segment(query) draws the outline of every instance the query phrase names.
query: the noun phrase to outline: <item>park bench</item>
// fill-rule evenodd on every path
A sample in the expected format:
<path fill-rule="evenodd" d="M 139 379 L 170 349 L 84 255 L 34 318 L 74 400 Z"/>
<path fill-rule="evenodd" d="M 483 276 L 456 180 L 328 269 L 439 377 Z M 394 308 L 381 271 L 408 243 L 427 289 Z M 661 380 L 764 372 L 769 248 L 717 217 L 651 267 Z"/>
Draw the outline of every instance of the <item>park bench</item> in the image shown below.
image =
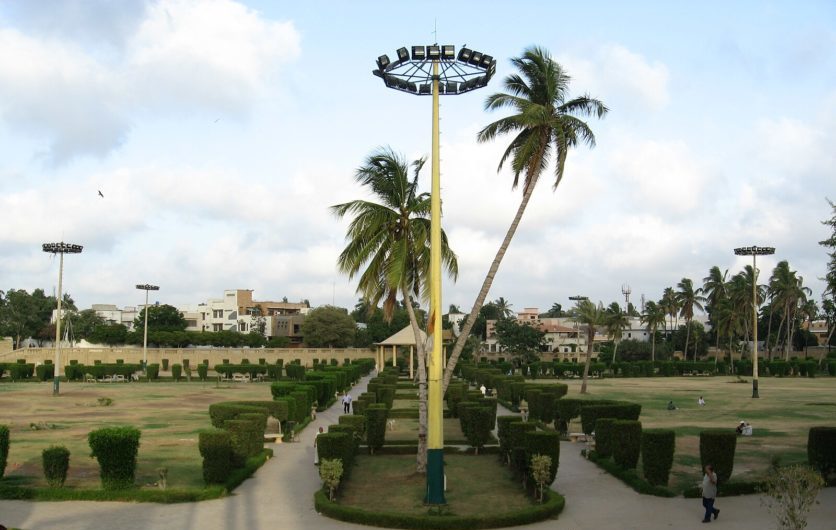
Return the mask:
<path fill-rule="evenodd" d="M 138 371 L 131 374 L 131 380 L 137 382 L 141 380 L 141 377 L 145 374 L 141 371 Z"/>
<path fill-rule="evenodd" d="M 582 432 L 578 433 L 569 433 L 568 436 L 569 440 L 573 443 L 575 443 L 579 441 L 586 442 L 588 439 L 586 434 Z"/>
<path fill-rule="evenodd" d="M 235 382 L 251 382 L 250 374 L 234 373 L 232 377 L 232 381 Z"/>
<path fill-rule="evenodd" d="M 107 375 L 105 375 L 96 381 L 101 382 L 106 382 L 108 383 L 113 382 L 113 376 Z"/>
<path fill-rule="evenodd" d="M 112 376 L 112 382 L 127 382 L 127 380 L 124 375 L 118 374 Z"/>

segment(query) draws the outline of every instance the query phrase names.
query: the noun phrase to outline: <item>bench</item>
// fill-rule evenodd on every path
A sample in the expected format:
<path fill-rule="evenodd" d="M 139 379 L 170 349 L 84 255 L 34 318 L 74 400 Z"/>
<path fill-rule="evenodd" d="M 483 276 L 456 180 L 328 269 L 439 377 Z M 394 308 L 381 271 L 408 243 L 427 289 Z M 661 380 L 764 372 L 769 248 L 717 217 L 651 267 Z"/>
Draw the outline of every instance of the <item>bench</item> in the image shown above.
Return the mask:
<path fill-rule="evenodd" d="M 232 381 L 235 382 L 244 382 L 248 383 L 251 382 L 250 374 L 234 373 L 232 377 Z"/>
<path fill-rule="evenodd" d="M 264 441 L 267 443 L 281 443 L 282 441 L 283 434 L 281 433 L 265 433 L 264 436 Z"/>
<path fill-rule="evenodd" d="M 581 432 L 582 433 L 569 433 L 568 436 L 569 440 L 573 443 L 579 442 L 580 441 L 584 442 L 588 441 L 587 436 L 586 434 Z"/>

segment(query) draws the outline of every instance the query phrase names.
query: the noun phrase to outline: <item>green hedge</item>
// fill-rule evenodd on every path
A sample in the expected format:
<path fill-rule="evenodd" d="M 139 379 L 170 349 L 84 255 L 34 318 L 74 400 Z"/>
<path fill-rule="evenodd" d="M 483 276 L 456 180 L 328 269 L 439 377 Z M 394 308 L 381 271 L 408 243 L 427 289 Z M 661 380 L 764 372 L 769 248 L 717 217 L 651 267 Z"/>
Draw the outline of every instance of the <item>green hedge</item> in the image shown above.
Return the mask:
<path fill-rule="evenodd" d="M 146 372 L 147 376 L 149 380 L 155 380 L 159 378 L 160 366 L 161 365 L 154 363 L 147 365 Z"/>
<path fill-rule="evenodd" d="M 204 482 L 208 485 L 213 484 L 221 484 L 225 482 L 229 476 L 233 468 L 232 463 L 232 444 L 231 435 L 229 431 L 218 429 L 199 431 L 199 451 L 203 459 L 202 466 Z"/>
<path fill-rule="evenodd" d="M 370 404 L 365 411 L 365 428 L 367 444 L 371 453 L 374 454 L 374 451 L 382 448 L 385 443 L 386 425 L 388 414 L 388 410 L 384 404 Z"/>
<path fill-rule="evenodd" d="M 51 446 L 42 451 L 42 466 L 45 477 L 50 487 L 61 487 L 65 482 L 69 466 L 70 451 L 62 446 Z"/>
<path fill-rule="evenodd" d="M 271 383 L 270 387 L 272 396 L 275 398 L 287 396 L 293 391 L 295 390 L 296 382 L 278 381 Z"/>
<path fill-rule="evenodd" d="M 470 446 L 474 448 L 476 455 L 479 451 L 491 438 L 491 432 L 494 428 L 492 411 L 489 407 L 479 405 L 464 409 L 464 413 L 467 418 L 467 422 L 469 427 L 468 432 L 464 434 Z"/>
<path fill-rule="evenodd" d="M 554 431 L 528 431 L 523 434 L 523 441 L 528 465 L 530 466 L 531 458 L 536 455 L 550 456 L 551 460 L 549 484 L 551 484 L 555 479 L 559 465 L 560 449 L 560 437 L 558 433 Z"/>
<path fill-rule="evenodd" d="M 593 402 L 581 406 L 581 419 L 583 432 L 590 435 L 594 430 L 597 418 L 610 418 L 624 420 L 638 420 L 641 412 L 641 405 L 634 403 L 621 401 L 619 402 Z"/>
<path fill-rule="evenodd" d="M 712 464 L 717 475 L 720 483 L 728 482 L 731 476 L 733 469 L 737 437 L 736 433 L 732 430 L 705 430 L 700 432 L 700 459 L 702 468 L 709 464 Z"/>
<path fill-rule="evenodd" d="M 45 381 L 50 380 L 54 378 L 54 365 L 50 364 L 44 364 L 36 366 L 36 378 L 40 381 Z"/>
<path fill-rule="evenodd" d="M 318 434 L 316 438 L 317 452 L 320 462 L 327 459 L 339 459 L 343 464 L 343 479 L 350 477 L 350 469 L 353 464 L 354 458 L 355 443 L 351 434 L 344 432 L 330 432 Z"/>
<path fill-rule="evenodd" d="M 200 381 L 206 381 L 208 378 L 208 366 L 202 363 L 197 365 L 197 370 L 198 376 Z"/>
<path fill-rule="evenodd" d="M 501 416 L 497 417 L 497 434 L 500 448 L 500 452 L 505 460 L 509 457 L 511 447 L 510 432 L 509 427 L 511 423 L 520 421 L 519 417 L 514 415 L 508 415 L 506 416 Z"/>
<path fill-rule="evenodd" d="M 181 364 L 173 364 L 171 368 L 172 368 L 172 376 L 175 382 L 179 381 L 182 375 L 182 372 L 183 368 Z"/>
<path fill-rule="evenodd" d="M 574 398 L 561 398 L 555 402 L 555 425 L 559 431 L 563 433 L 567 432 L 569 422 L 580 415 L 581 406 L 586 400 Z"/>
<path fill-rule="evenodd" d="M 10 434 L 8 426 L 4 425 L 0 425 L 0 478 L 4 477 L 4 474 L 8 459 L 10 440 Z"/>
<path fill-rule="evenodd" d="M 223 428 L 230 433 L 232 453 L 231 458 L 233 467 L 239 468 L 244 466 L 247 459 L 257 453 L 256 450 L 256 441 L 259 431 L 257 422 L 247 419 L 234 419 L 225 421 Z M 261 444 L 263 448 L 263 433 L 261 436 Z"/>
<path fill-rule="evenodd" d="M 669 476 L 673 461 L 675 449 L 675 431 L 668 429 L 650 429 L 642 432 L 641 443 L 641 455 L 643 475 L 650 484 L 657 486 L 664 486 L 668 484 Z"/>
<path fill-rule="evenodd" d="M 595 426 L 595 450 L 600 457 L 604 458 L 608 458 L 612 456 L 613 441 L 613 425 L 616 420 L 613 418 L 597 418 Z"/>
<path fill-rule="evenodd" d="M 554 491 L 546 491 L 547 495 L 542 504 L 535 504 L 518 511 L 486 516 L 426 515 L 411 515 L 386 512 L 376 512 L 339 504 L 328 499 L 328 495 L 320 489 L 314 496 L 315 508 L 317 512 L 337 520 L 376 527 L 424 530 L 470 530 L 525 525 L 555 517 L 564 509 L 565 499 Z"/>
<path fill-rule="evenodd" d="M 365 441 L 365 416 L 349 415 L 341 415 L 338 419 L 339 425 L 348 425 L 354 428 L 354 430 L 359 441 Z"/>
<path fill-rule="evenodd" d="M 91 431 L 88 435 L 88 442 L 92 452 L 92 456 L 97 459 L 100 467 L 100 478 L 104 489 L 121 489 L 133 487 L 134 482 L 137 456 L 141 434 L 139 430 L 132 427 L 112 427 Z"/>
<path fill-rule="evenodd" d="M 646 494 L 663 497 L 674 497 L 677 495 L 668 488 L 661 486 L 654 486 L 644 479 L 638 476 L 634 469 L 623 469 L 611 460 L 600 457 L 596 452 L 592 451 L 587 455 L 589 459 L 601 468 L 620 480 L 637 492 L 642 494 Z"/>
<path fill-rule="evenodd" d="M 267 368 L 268 367 L 256 364 L 245 363 L 243 364 L 221 364 L 213 366 L 216 373 L 230 377 L 235 373 L 249 374 L 253 379 L 260 374 L 267 374 Z"/>
<path fill-rule="evenodd" d="M 218 402 L 209 406 L 209 413 L 212 425 L 217 428 L 225 428 L 225 421 L 237 419 L 239 415 L 246 413 L 262 412 L 269 413 L 269 408 L 264 405 L 252 405 L 251 402 Z"/>
<path fill-rule="evenodd" d="M 811 467 L 819 471 L 826 481 L 830 474 L 836 472 L 836 427 L 832 426 L 817 426 L 810 428 L 808 435 L 808 442 L 807 446 L 808 456 L 808 461 Z"/>
<path fill-rule="evenodd" d="M 625 469 L 632 469 L 636 468 L 640 452 L 642 432 L 642 426 L 639 421 L 631 420 L 615 420 L 612 426 L 612 442 L 613 458 L 616 464 Z"/>

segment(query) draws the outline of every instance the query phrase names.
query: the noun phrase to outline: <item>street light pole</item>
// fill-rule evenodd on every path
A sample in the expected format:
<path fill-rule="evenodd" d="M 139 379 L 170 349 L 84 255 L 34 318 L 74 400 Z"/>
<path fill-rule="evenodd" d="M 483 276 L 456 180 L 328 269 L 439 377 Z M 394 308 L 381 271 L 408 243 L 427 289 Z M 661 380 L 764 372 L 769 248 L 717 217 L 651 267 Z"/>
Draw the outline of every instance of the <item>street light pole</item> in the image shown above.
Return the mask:
<path fill-rule="evenodd" d="M 751 255 L 753 259 L 753 273 L 752 296 L 753 302 L 752 306 L 753 310 L 753 345 L 752 349 L 753 355 L 753 375 L 752 398 L 759 398 L 758 383 L 758 313 L 757 286 L 757 279 L 758 273 L 756 265 L 756 255 L 770 255 L 775 253 L 774 247 L 764 247 L 752 246 L 750 247 L 742 247 L 734 249 L 735 255 Z"/>
<path fill-rule="evenodd" d="M 159 290 L 159 286 L 147 284 L 137 284 L 136 288 L 140 290 L 145 290 L 146 294 L 144 312 L 144 320 L 143 353 L 143 371 L 147 373 L 147 345 L 148 323 L 148 301 L 149 291 L 153 290 L 155 291 Z"/>
<path fill-rule="evenodd" d="M 62 300 L 63 294 L 62 287 L 63 269 L 64 253 L 77 254 L 82 252 L 84 246 L 61 242 L 57 243 L 46 243 L 41 246 L 44 252 L 60 255 L 57 301 L 56 336 L 55 347 L 53 387 L 53 396 L 59 395 L 60 385 L 61 334 L 62 306 Z"/>
<path fill-rule="evenodd" d="M 431 335 L 433 347 L 427 362 L 428 403 L 427 470 L 427 485 L 425 502 L 430 505 L 446 504 L 444 493 L 443 374 L 446 359 L 443 352 L 442 335 L 441 256 L 441 216 L 439 130 L 439 96 L 461 94 L 486 86 L 496 70 L 496 62 L 491 56 L 462 47 L 456 57 L 455 46 L 434 44 L 427 46 L 412 46 L 411 52 L 404 47 L 397 50 L 397 60 L 391 62 L 387 55 L 379 56 L 373 74 L 382 79 L 388 88 L 415 94 L 432 96 L 432 155 L 430 270 L 430 321 L 427 328 Z"/>

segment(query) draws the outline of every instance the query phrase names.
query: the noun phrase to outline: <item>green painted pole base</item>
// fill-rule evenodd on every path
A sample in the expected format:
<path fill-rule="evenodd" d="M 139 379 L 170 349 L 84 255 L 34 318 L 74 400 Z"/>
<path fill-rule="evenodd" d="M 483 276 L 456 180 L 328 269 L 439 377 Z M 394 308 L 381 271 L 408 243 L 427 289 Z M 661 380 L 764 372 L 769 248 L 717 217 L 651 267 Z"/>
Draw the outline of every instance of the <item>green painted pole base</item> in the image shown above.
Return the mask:
<path fill-rule="evenodd" d="M 753 379 L 753 384 L 752 391 L 753 389 L 752 398 L 759 398 L 758 383 L 758 379 Z"/>
<path fill-rule="evenodd" d="M 59 377 L 55 376 L 53 380 L 53 395 L 55 396 L 59 395 L 60 386 L 60 382 Z"/>
<path fill-rule="evenodd" d="M 428 449 L 427 460 L 427 493 L 425 499 L 425 504 L 432 505 L 442 505 L 446 504 L 446 500 L 444 496 L 444 463 L 443 458 L 444 454 L 443 449 Z"/>

